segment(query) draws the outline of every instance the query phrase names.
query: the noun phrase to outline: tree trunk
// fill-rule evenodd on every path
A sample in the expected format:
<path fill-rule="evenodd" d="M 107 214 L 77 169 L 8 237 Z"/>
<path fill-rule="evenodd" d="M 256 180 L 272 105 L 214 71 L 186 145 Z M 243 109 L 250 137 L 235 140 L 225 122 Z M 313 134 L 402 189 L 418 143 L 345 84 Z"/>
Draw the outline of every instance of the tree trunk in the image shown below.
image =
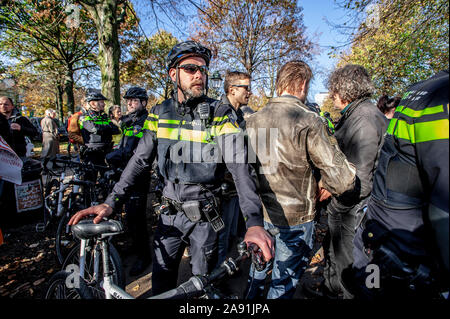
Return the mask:
<path fill-rule="evenodd" d="M 57 111 L 59 114 L 59 118 L 62 119 L 64 118 L 63 105 L 63 99 L 64 89 L 62 85 L 60 84 L 58 85 L 57 86 L 56 99 Z"/>
<path fill-rule="evenodd" d="M 101 86 L 102 92 L 108 100 L 106 104 L 108 107 L 114 104 L 120 104 L 120 89 L 119 72 L 120 46 L 118 36 L 117 6 L 119 2 L 116 0 L 103 0 L 95 2 L 95 4 L 89 4 L 83 1 L 82 2 L 83 6 L 88 10 L 96 26 L 97 30 L 99 47 L 98 58 L 98 62 L 101 72 L 102 83 Z"/>
<path fill-rule="evenodd" d="M 73 113 L 75 108 L 74 105 L 75 104 L 74 97 L 74 87 L 73 72 L 73 68 L 71 65 L 67 65 L 68 68 L 66 72 L 64 83 L 64 90 L 66 97 L 66 103 L 68 110 L 69 111 Z M 61 113 L 63 113 L 63 107 L 61 104 Z"/>

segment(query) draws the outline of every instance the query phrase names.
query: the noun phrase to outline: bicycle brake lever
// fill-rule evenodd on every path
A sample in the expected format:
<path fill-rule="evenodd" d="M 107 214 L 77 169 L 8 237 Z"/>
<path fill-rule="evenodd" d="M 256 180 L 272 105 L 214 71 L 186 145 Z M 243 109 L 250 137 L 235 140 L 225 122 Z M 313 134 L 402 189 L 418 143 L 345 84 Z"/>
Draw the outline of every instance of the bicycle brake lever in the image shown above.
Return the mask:
<path fill-rule="evenodd" d="M 251 257 L 252 263 L 257 271 L 263 271 L 266 267 L 266 263 L 263 258 L 262 250 L 259 247 L 256 251 L 254 250 L 255 244 L 250 244 L 248 249 L 250 250 Z"/>

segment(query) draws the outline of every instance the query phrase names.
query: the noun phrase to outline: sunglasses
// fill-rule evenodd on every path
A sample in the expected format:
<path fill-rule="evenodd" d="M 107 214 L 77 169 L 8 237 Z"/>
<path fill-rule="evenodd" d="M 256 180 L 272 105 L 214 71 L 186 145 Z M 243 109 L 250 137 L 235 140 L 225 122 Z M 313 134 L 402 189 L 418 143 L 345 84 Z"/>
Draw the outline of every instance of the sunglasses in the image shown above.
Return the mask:
<path fill-rule="evenodd" d="M 240 87 L 244 88 L 247 92 L 251 92 L 251 86 L 249 85 L 230 85 L 233 87 Z"/>
<path fill-rule="evenodd" d="M 199 71 L 203 74 L 206 75 L 208 74 L 208 69 L 206 65 L 185 64 L 184 64 L 184 65 L 177 66 L 182 69 L 187 73 L 192 75 Z"/>

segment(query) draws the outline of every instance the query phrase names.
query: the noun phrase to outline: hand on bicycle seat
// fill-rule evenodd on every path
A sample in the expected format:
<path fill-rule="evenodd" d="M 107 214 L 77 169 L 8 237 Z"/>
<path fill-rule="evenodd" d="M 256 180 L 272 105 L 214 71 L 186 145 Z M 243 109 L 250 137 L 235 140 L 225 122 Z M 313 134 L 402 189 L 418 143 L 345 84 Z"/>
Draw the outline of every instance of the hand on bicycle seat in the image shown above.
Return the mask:
<path fill-rule="evenodd" d="M 263 227 L 259 226 L 253 226 L 249 227 L 245 235 L 244 241 L 246 242 L 249 247 L 252 243 L 256 246 L 255 249 L 260 248 L 266 262 L 272 259 L 274 255 L 274 239 Z"/>
<path fill-rule="evenodd" d="M 94 206 L 92 206 L 78 212 L 69 219 L 68 225 L 73 225 L 77 224 L 80 220 L 88 216 L 92 215 L 96 215 L 97 216 L 93 219 L 93 223 L 96 224 L 100 223 L 104 217 L 107 217 L 112 214 L 113 210 L 110 206 L 104 203 Z"/>

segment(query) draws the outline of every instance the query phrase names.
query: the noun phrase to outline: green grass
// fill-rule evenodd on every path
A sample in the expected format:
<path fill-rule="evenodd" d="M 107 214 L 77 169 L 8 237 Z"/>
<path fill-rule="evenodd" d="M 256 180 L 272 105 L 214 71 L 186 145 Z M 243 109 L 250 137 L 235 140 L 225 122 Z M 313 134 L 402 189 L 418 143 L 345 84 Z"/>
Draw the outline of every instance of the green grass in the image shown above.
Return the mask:
<path fill-rule="evenodd" d="M 33 143 L 34 145 L 34 149 L 33 147 L 34 156 L 32 157 L 40 157 L 40 155 L 42 151 L 42 142 L 36 141 L 34 141 Z M 68 142 L 60 142 L 59 146 L 60 152 L 60 154 L 67 154 L 67 148 Z"/>

